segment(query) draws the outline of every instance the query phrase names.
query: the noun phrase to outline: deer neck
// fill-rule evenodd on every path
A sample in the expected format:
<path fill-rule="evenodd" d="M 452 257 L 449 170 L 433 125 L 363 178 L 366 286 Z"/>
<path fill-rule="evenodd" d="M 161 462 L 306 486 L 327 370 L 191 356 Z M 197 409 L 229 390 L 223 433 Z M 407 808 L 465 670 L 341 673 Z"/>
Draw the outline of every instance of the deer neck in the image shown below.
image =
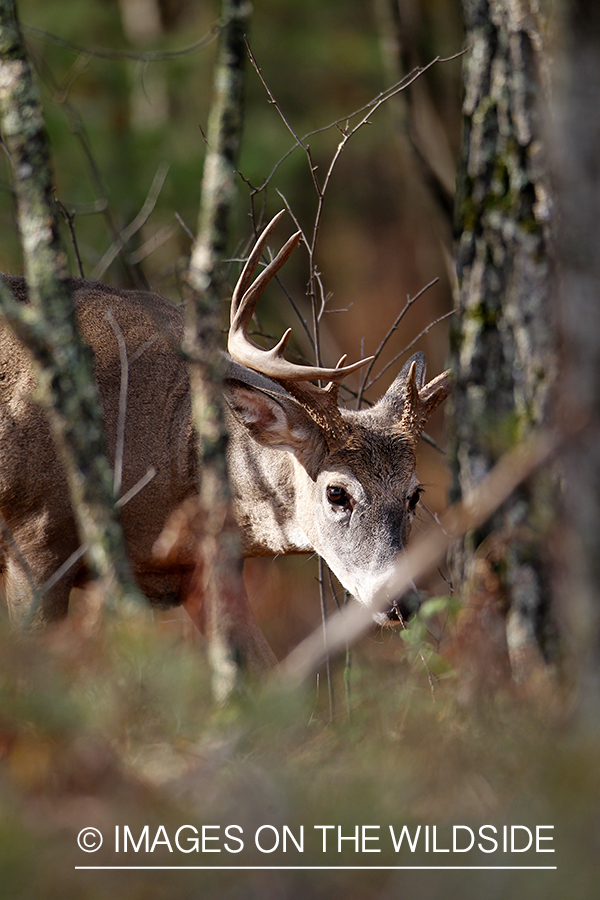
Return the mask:
<path fill-rule="evenodd" d="M 308 478 L 291 453 L 259 446 L 231 415 L 229 423 L 228 470 L 236 517 L 240 530 L 244 556 L 266 556 L 309 552 L 313 549 L 299 521 L 300 496 L 307 489 L 300 481 Z"/>

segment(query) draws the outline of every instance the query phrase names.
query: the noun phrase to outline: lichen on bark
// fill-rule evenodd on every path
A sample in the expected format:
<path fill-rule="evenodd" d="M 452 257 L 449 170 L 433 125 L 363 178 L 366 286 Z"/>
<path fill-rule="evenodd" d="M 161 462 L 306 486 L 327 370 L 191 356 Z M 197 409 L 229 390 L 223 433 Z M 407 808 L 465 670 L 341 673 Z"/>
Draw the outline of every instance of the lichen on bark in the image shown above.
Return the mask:
<path fill-rule="evenodd" d="M 549 230 L 551 207 L 539 123 L 541 96 L 541 38 L 535 0 L 463 0 L 467 52 L 464 61 L 463 139 L 455 212 L 456 263 L 459 287 L 458 310 L 451 333 L 451 358 L 457 382 L 448 414 L 452 476 L 451 497 L 457 500 L 481 480 L 502 454 L 546 420 L 550 389 L 556 371 L 554 333 L 550 303 Z M 527 487 L 508 503 L 484 529 L 469 536 L 452 557 L 456 587 L 468 596 L 475 554 L 487 553 L 492 534 L 496 550 L 488 555 L 495 570 L 501 572 L 506 604 L 522 640 L 547 639 L 548 577 L 540 523 L 547 520 L 538 507 L 547 503 L 536 488 Z"/>
<path fill-rule="evenodd" d="M 242 133 L 245 55 L 245 40 L 253 10 L 251 0 L 221 0 L 219 46 L 213 81 L 213 94 L 207 134 L 207 149 L 203 174 L 198 232 L 188 272 L 188 317 L 185 342 L 191 361 L 192 404 L 195 428 L 198 435 L 198 468 L 202 475 L 199 489 L 204 531 L 198 541 L 198 555 L 205 554 L 211 545 L 216 547 L 203 601 L 212 673 L 213 694 L 218 702 L 225 702 L 242 689 L 246 650 L 239 642 L 236 629 L 236 605 L 243 592 L 240 547 L 230 508 L 231 503 L 226 463 L 227 437 L 223 391 L 224 363 L 220 348 L 222 304 L 222 267 L 229 235 L 229 223 L 236 195 L 236 168 Z"/>

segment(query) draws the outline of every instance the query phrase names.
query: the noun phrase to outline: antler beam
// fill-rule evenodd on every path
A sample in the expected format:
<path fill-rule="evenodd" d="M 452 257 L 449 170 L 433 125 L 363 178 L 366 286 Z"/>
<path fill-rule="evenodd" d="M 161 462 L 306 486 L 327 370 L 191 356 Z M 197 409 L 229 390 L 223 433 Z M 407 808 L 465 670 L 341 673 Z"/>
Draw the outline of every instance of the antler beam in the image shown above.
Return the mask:
<path fill-rule="evenodd" d="M 267 225 L 259 238 L 246 263 L 232 295 L 230 328 L 228 339 L 228 351 L 237 362 L 276 380 L 299 381 L 325 380 L 329 382 L 340 382 L 348 375 L 371 361 L 372 357 L 365 358 L 351 365 L 329 368 L 292 364 L 283 355 L 291 334 L 291 329 L 287 330 L 275 347 L 266 351 L 250 340 L 247 333 L 255 308 L 267 285 L 285 263 L 301 239 L 301 231 L 292 235 L 276 256 L 253 282 L 253 276 L 270 235 L 285 211 L 281 210 Z"/>

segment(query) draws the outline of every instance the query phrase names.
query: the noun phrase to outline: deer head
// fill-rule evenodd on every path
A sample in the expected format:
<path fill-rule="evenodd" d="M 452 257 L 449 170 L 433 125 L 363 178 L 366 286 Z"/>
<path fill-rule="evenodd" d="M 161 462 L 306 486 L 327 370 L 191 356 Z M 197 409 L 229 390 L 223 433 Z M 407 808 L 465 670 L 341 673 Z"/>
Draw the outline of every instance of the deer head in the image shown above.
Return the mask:
<path fill-rule="evenodd" d="M 448 371 L 427 383 L 425 357 L 418 352 L 405 365 L 384 396 L 372 408 L 356 412 L 338 406 L 338 389 L 342 379 L 370 361 L 371 357 L 346 366 L 344 356 L 334 369 L 292 364 L 283 356 L 291 332 L 289 328 L 271 351 L 260 348 L 248 336 L 248 327 L 261 293 L 300 241 L 300 233 L 293 235 L 253 282 L 253 275 L 280 213 L 265 229 L 250 256 L 233 293 L 228 348 L 233 360 L 267 378 L 248 378 L 239 367 L 231 368 L 226 396 L 235 419 L 230 450 L 230 472 L 247 554 L 316 551 L 327 563 L 345 588 L 366 606 L 392 574 L 395 561 L 406 545 L 422 490 L 416 472 L 415 449 L 428 417 L 449 393 Z M 390 596 L 389 619 L 407 616 L 411 609 L 403 598 Z M 324 389 L 312 383 L 317 379 L 328 382 Z M 263 495 L 273 492 L 266 504 Z"/>

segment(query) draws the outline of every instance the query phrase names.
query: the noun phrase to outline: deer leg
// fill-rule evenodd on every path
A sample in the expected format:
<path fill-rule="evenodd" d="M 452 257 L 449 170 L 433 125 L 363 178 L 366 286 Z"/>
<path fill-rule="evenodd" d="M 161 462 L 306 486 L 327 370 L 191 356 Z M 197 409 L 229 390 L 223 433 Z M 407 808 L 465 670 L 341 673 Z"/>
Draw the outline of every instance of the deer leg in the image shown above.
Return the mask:
<path fill-rule="evenodd" d="M 226 621 L 222 629 L 222 633 L 229 647 L 233 648 L 240 656 L 243 666 L 253 673 L 259 673 L 276 665 L 277 660 L 262 631 L 255 617 L 246 592 L 242 575 L 243 563 L 241 560 L 236 571 L 228 573 L 221 579 L 222 602 L 225 612 Z"/>
<path fill-rule="evenodd" d="M 4 538 L 3 547 L 5 592 L 10 618 L 14 625 L 37 629 L 64 619 L 68 612 L 70 591 L 82 563 L 76 563 L 42 594 L 38 593 L 58 571 L 63 564 L 78 547 L 78 540 L 74 522 L 67 517 L 53 516 L 43 508 L 23 523 L 4 522 Z"/>
<path fill-rule="evenodd" d="M 182 605 L 196 626 L 211 644 L 220 645 L 246 670 L 252 674 L 259 674 L 276 665 L 277 661 L 257 622 L 249 602 L 243 582 L 242 573 L 242 561 L 236 566 L 227 568 L 218 564 L 211 565 L 211 574 L 207 584 L 204 574 L 204 567 L 201 562 L 197 563 L 189 593 Z"/>
<path fill-rule="evenodd" d="M 35 590 L 46 582 L 58 568 L 58 564 L 50 567 L 45 571 L 25 570 L 23 562 L 9 554 L 4 574 L 6 598 L 11 621 L 14 625 L 37 629 L 64 619 L 68 611 L 70 590 L 72 586 L 73 576 L 68 574 L 40 597 L 36 597 Z"/>

